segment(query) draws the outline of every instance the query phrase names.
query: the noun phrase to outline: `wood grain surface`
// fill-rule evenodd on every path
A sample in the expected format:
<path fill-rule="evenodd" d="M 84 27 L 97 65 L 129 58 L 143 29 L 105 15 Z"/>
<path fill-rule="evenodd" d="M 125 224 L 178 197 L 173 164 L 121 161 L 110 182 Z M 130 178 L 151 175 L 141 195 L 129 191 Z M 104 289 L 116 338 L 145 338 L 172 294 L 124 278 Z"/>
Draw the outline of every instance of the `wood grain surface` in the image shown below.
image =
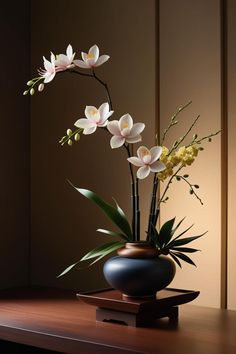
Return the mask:
<path fill-rule="evenodd" d="M 55 351 L 59 353 L 76 354 L 86 354 L 91 353 L 102 354 L 110 353 L 114 354 L 125 353 L 174 354 L 204 354 L 236 354 L 236 311 L 231 311 L 200 307 L 192 305 L 181 305 L 178 326 L 170 326 L 167 319 L 158 320 L 151 328 L 136 328 L 115 324 L 96 322 L 95 317 L 95 307 L 81 302 L 76 299 L 76 292 L 56 289 L 13 289 L 0 291 L 0 339 Z"/>

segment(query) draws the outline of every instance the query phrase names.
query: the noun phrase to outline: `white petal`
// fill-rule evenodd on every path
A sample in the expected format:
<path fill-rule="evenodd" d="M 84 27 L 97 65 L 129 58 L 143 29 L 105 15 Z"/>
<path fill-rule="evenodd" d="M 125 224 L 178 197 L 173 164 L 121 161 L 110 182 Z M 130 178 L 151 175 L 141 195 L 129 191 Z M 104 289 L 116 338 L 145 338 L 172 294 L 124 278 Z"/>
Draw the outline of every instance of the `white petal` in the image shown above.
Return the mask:
<path fill-rule="evenodd" d="M 123 137 L 119 136 L 113 136 L 110 141 L 111 148 L 118 148 L 122 146 L 124 144 L 125 140 Z"/>
<path fill-rule="evenodd" d="M 124 129 L 128 128 L 131 129 L 133 125 L 133 121 L 132 117 L 128 114 L 126 114 L 122 116 L 119 121 L 119 125 L 121 132 Z"/>
<path fill-rule="evenodd" d="M 69 44 L 66 50 L 66 52 L 67 56 L 70 61 L 74 58 L 72 58 L 73 56 L 73 50 L 71 45 Z"/>
<path fill-rule="evenodd" d="M 86 106 L 85 111 L 85 116 L 89 119 L 97 123 L 98 123 L 100 119 L 100 115 L 99 112 L 96 107 L 92 106 Z"/>
<path fill-rule="evenodd" d="M 84 135 L 88 135 L 94 133 L 96 131 L 97 127 L 98 126 L 92 126 L 94 127 L 86 128 L 84 129 L 83 132 Z"/>
<path fill-rule="evenodd" d="M 109 122 L 107 126 L 108 131 L 112 134 L 114 135 L 121 136 L 119 127 L 119 123 L 118 120 L 113 120 Z"/>
<path fill-rule="evenodd" d="M 151 165 L 150 163 L 150 168 L 152 172 L 160 172 L 166 169 L 166 167 L 164 163 L 160 161 L 157 161 L 153 162 Z"/>
<path fill-rule="evenodd" d="M 109 112 L 109 104 L 107 103 L 103 103 L 98 109 L 98 110 L 100 114 L 101 120 L 104 116 L 105 118 Z"/>
<path fill-rule="evenodd" d="M 104 123 L 98 123 L 97 126 L 102 127 L 106 127 L 109 122 L 108 121 L 107 119 Z"/>
<path fill-rule="evenodd" d="M 81 60 L 75 60 L 73 61 L 75 65 L 81 68 L 86 68 L 86 69 L 90 68 L 90 65 L 89 65 L 85 62 Z"/>
<path fill-rule="evenodd" d="M 131 144 L 136 143 L 142 141 L 142 139 L 141 135 L 138 135 L 134 137 L 130 137 L 130 136 L 125 138 L 127 143 L 133 143 Z"/>
<path fill-rule="evenodd" d="M 58 55 L 56 60 L 55 61 L 55 65 L 58 66 L 64 66 L 66 67 L 69 63 L 68 57 L 66 55 L 62 54 Z"/>
<path fill-rule="evenodd" d="M 82 118 L 78 120 L 73 124 L 76 126 L 76 127 L 84 129 L 93 127 L 95 126 L 96 128 L 96 123 L 93 122 L 86 118 Z"/>
<path fill-rule="evenodd" d="M 128 127 L 126 128 L 125 128 L 121 131 L 121 135 L 126 138 L 128 138 L 130 134 L 130 128 Z"/>
<path fill-rule="evenodd" d="M 107 61 L 109 61 L 107 60 L 111 57 L 107 55 L 102 55 L 102 57 L 101 55 L 95 63 L 94 66 L 97 67 L 103 64 Z"/>
<path fill-rule="evenodd" d="M 54 65 L 48 60 L 44 57 L 43 58 L 44 62 L 44 66 L 46 70 L 46 71 L 51 72 L 54 67 Z"/>
<path fill-rule="evenodd" d="M 89 53 L 87 54 L 92 54 L 92 55 L 94 58 L 94 63 L 98 60 L 99 56 L 99 49 L 97 45 L 92 46 L 89 50 Z"/>
<path fill-rule="evenodd" d="M 51 62 L 54 66 L 55 60 L 55 56 L 51 51 L 51 57 L 50 55 L 51 59 Z"/>
<path fill-rule="evenodd" d="M 87 57 L 87 53 L 83 52 L 81 52 L 81 56 L 82 58 L 86 63 Z"/>
<path fill-rule="evenodd" d="M 53 80 L 53 79 L 55 76 L 56 72 L 55 72 L 48 74 L 48 72 L 46 77 L 45 75 L 44 82 L 44 83 L 48 83 Z"/>
<path fill-rule="evenodd" d="M 137 176 L 139 179 L 143 179 L 147 177 L 149 175 L 150 171 L 150 167 L 147 165 L 140 167 L 137 172 Z"/>
<path fill-rule="evenodd" d="M 150 151 L 151 155 L 151 159 L 150 163 L 151 163 L 159 159 L 162 153 L 162 147 L 160 146 L 155 146 L 151 148 Z"/>
<path fill-rule="evenodd" d="M 151 160 L 151 154 L 149 150 L 150 149 L 146 149 L 148 148 L 144 146 L 140 146 L 137 151 L 137 154 L 140 159 L 145 163 L 149 163 Z"/>
<path fill-rule="evenodd" d="M 144 165 L 142 161 L 137 157 L 131 157 L 126 159 L 128 160 L 128 161 L 134 165 L 139 167 Z"/>
<path fill-rule="evenodd" d="M 136 136 L 140 134 L 144 129 L 145 128 L 145 124 L 143 123 L 135 123 L 132 128 L 130 132 L 130 137 Z"/>

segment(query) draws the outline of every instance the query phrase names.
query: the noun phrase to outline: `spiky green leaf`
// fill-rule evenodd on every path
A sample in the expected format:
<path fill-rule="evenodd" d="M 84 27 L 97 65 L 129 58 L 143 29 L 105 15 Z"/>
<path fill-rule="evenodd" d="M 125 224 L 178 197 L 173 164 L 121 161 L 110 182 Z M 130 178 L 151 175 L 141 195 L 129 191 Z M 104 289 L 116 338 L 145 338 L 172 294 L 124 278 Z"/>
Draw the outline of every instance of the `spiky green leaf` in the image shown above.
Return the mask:
<path fill-rule="evenodd" d="M 151 226 L 151 232 L 149 234 L 150 237 L 152 242 L 154 243 L 154 245 L 160 248 L 159 238 L 159 234 L 157 230 L 153 224 Z"/>
<path fill-rule="evenodd" d="M 181 269 L 182 267 L 182 266 L 178 258 L 171 252 L 169 253 L 170 255 L 178 265 Z"/>
<path fill-rule="evenodd" d="M 164 223 L 160 230 L 159 235 L 159 242 L 161 248 L 164 245 L 168 244 L 172 236 L 172 230 L 175 220 L 175 218 L 173 218 Z"/>
<path fill-rule="evenodd" d="M 197 265 L 186 255 L 182 253 L 178 252 L 172 252 L 172 254 L 175 254 L 173 255 L 188 263 L 195 266 Z"/>
<path fill-rule="evenodd" d="M 192 225 L 187 228 L 187 229 L 182 232 L 176 237 L 171 240 L 170 239 L 171 243 L 178 239 L 193 227 L 194 224 L 192 224 Z"/>
<path fill-rule="evenodd" d="M 182 246 L 187 244 L 201 237 L 205 234 L 207 233 L 205 231 L 203 234 L 196 236 L 189 237 L 181 239 L 171 241 L 168 245 L 168 248 L 174 248 L 172 247 Z"/>
<path fill-rule="evenodd" d="M 174 251 L 184 252 L 189 253 L 193 253 L 201 250 L 192 248 L 184 247 L 172 247 L 171 249 Z"/>
<path fill-rule="evenodd" d="M 82 261 L 87 260 L 89 259 L 98 257 L 104 254 L 104 252 L 105 252 L 110 249 L 114 249 L 112 248 L 120 245 L 121 246 L 125 245 L 123 241 L 113 241 L 99 246 L 90 251 L 79 260 Z"/>
<path fill-rule="evenodd" d="M 87 264 L 87 267 L 90 266 L 99 260 L 104 257 L 108 254 L 122 247 L 125 243 L 126 242 L 114 241 L 113 242 L 107 243 L 102 245 L 95 248 L 89 252 L 78 261 L 67 267 L 63 272 L 58 275 L 58 277 L 60 277 L 64 275 L 77 266 L 78 266 L 79 263 L 92 259 L 96 258 L 95 261 L 90 262 L 92 263 Z"/>

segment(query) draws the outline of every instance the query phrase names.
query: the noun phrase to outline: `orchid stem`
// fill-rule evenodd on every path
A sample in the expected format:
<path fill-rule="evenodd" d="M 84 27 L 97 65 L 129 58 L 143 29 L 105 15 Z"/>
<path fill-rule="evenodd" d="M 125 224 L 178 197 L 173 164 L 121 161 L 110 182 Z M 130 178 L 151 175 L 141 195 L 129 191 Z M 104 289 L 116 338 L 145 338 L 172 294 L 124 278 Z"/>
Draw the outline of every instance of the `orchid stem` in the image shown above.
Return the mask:
<path fill-rule="evenodd" d="M 131 164 L 129 161 L 129 166 L 131 177 L 131 199 L 132 221 L 132 225 L 133 241 L 136 241 L 137 238 L 136 233 L 136 214 L 137 206 L 136 201 L 137 197 L 135 191 L 135 185 L 133 169 Z M 131 157 L 130 150 L 128 145 L 124 145 L 127 151 L 128 157 Z M 137 186 L 136 187 L 137 189 Z"/>
<path fill-rule="evenodd" d="M 109 102 L 110 110 L 113 110 L 113 107 L 111 97 L 109 90 L 108 85 L 99 78 L 95 73 L 94 69 L 92 70 L 92 74 L 88 73 L 83 73 L 73 69 L 71 69 L 67 70 L 71 73 L 74 73 L 78 75 L 94 78 L 105 88 L 107 96 Z"/>

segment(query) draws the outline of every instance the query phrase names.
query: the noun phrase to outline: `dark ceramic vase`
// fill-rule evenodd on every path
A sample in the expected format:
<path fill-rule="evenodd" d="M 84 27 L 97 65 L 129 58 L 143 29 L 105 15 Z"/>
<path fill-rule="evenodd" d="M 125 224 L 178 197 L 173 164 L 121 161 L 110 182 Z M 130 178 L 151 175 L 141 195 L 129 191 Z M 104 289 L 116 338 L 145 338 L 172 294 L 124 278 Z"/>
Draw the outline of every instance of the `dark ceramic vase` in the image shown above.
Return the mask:
<path fill-rule="evenodd" d="M 127 243 L 124 248 L 118 250 L 118 256 L 108 259 L 104 265 L 103 272 L 108 283 L 115 289 L 121 291 L 123 295 L 130 297 L 154 297 L 158 291 L 168 286 L 173 279 L 175 274 L 175 264 L 169 257 L 157 254 L 157 250 L 149 244 L 140 242 L 138 243 Z"/>

